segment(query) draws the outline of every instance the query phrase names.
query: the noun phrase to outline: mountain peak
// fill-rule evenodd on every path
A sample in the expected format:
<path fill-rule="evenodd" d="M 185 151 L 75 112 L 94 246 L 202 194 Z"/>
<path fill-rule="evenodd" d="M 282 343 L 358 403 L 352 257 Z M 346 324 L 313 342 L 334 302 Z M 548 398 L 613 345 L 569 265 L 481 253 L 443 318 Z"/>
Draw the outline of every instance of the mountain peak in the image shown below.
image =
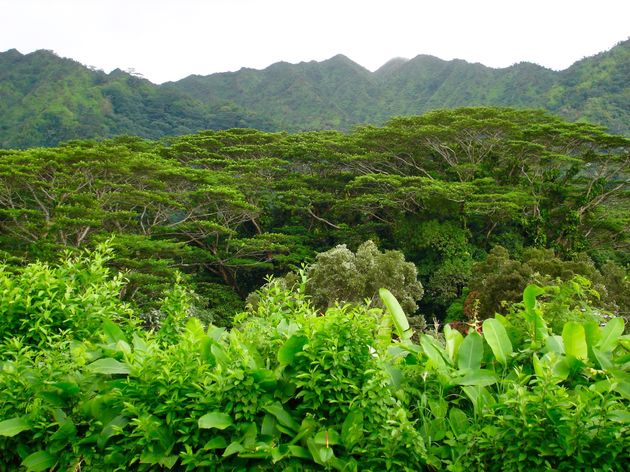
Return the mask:
<path fill-rule="evenodd" d="M 339 67 L 347 69 L 351 69 L 356 72 L 363 74 L 372 74 L 369 70 L 342 54 L 338 54 L 328 59 L 318 63 L 314 63 L 317 65 L 322 65 L 335 67 Z"/>
<path fill-rule="evenodd" d="M 20 57 L 24 55 L 17 50 L 18 49 L 13 48 L 3 52 L 0 52 L 0 55 L 15 56 L 16 56 Z"/>
<path fill-rule="evenodd" d="M 388 61 L 375 71 L 375 75 L 386 75 L 394 72 L 409 61 L 409 58 L 397 57 L 391 59 Z"/>
<path fill-rule="evenodd" d="M 342 62 L 351 63 L 355 64 L 356 63 L 346 56 L 342 54 L 336 54 L 336 55 L 322 62 Z"/>

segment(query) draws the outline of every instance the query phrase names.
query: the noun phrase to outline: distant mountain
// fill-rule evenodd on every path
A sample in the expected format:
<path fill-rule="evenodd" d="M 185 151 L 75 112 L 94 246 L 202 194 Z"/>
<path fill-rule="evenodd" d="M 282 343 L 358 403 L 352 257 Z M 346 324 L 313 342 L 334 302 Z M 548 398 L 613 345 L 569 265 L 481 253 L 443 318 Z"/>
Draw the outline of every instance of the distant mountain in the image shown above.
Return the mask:
<path fill-rule="evenodd" d="M 144 79 L 118 69 L 108 74 L 84 66 L 72 60 L 58 57 L 50 51 L 42 50 L 23 55 L 14 49 L 0 54 L 0 148 L 56 145 L 61 141 L 83 138 L 100 138 L 127 134 L 150 138 L 191 133 L 204 129 L 225 129 L 235 127 L 255 127 L 267 130 L 271 125 L 230 103 L 208 100 L 201 103 L 175 88 L 158 86 Z"/>
<path fill-rule="evenodd" d="M 445 61 L 432 56 L 422 55 L 409 60 L 398 58 L 392 60 L 373 73 L 340 54 L 322 62 L 276 63 L 263 70 L 244 69 L 234 72 L 189 77 L 159 86 L 133 74 L 116 69 L 108 74 L 43 50 L 24 55 L 13 49 L 0 54 L 0 148 L 56 145 L 60 141 L 82 138 L 101 138 L 124 134 L 153 138 L 190 133 L 203 129 L 223 129 L 237 127 L 294 131 L 325 129 L 347 129 L 362 123 L 380 124 L 393 116 L 419 114 L 433 109 L 475 105 L 544 108 L 574 121 L 585 120 L 600 124 L 616 133 L 630 135 L 630 39 L 607 51 L 580 61 L 565 70 L 556 72 L 531 63 L 519 63 L 507 68 L 495 69 L 461 60 Z"/>
<path fill-rule="evenodd" d="M 375 122 L 374 105 L 380 94 L 380 88 L 374 80 L 371 72 L 341 54 L 322 62 L 308 62 L 295 65 L 283 62 L 276 63 L 263 70 L 243 69 L 237 72 L 222 73 L 205 76 L 192 76 L 177 82 L 163 85 L 178 91 L 183 92 L 202 102 L 210 100 L 228 100 L 269 119 L 280 129 L 292 131 L 318 129 L 346 129 L 359 122 Z"/>
<path fill-rule="evenodd" d="M 292 131 L 334 128 L 346 129 L 360 123 L 380 123 L 395 115 L 419 114 L 434 109 L 476 105 L 543 108 L 575 121 L 584 120 L 603 125 L 615 133 L 630 134 L 630 40 L 626 40 L 608 51 L 579 61 L 564 71 L 556 72 L 532 63 L 519 63 L 506 68 L 495 69 L 461 60 L 445 61 L 432 56 L 420 55 L 410 60 L 396 58 L 372 73 L 340 54 L 326 61 L 295 64 L 279 63 L 262 70 L 241 69 L 237 72 L 214 74 L 207 76 L 192 76 L 163 86 L 186 93 L 200 102 L 225 99 L 274 123 L 277 128 Z"/>

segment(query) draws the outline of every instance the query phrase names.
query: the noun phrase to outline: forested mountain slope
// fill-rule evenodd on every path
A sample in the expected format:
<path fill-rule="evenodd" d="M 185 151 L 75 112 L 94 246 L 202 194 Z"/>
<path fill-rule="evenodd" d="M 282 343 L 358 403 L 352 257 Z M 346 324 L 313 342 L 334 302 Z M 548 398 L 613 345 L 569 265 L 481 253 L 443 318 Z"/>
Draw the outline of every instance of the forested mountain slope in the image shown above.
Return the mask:
<path fill-rule="evenodd" d="M 57 56 L 49 51 L 41 50 L 24 56 L 14 49 L 0 54 L 0 147 L 4 148 L 54 145 L 62 141 L 83 138 L 104 138 L 124 134 L 129 134 L 149 138 L 190 133 L 204 129 L 225 129 L 235 127 L 247 127 L 268 128 L 263 121 L 257 120 L 232 105 L 212 101 L 202 104 L 174 89 L 155 85 L 148 81 L 117 69 L 109 74 L 88 68 L 77 62 Z"/>
<path fill-rule="evenodd" d="M 394 59 L 373 73 L 341 55 L 322 62 L 291 64 L 281 62 L 262 70 L 245 69 L 235 72 L 189 77 L 177 82 L 155 85 L 144 79 L 119 70 L 107 74 L 42 50 L 24 56 L 14 49 L 0 54 L 0 148 L 50 146 L 69 139 L 104 138 L 127 134 L 152 139 L 195 132 L 204 129 L 224 129 L 246 127 L 272 131 L 298 131 L 328 129 L 348 130 L 360 123 L 380 124 L 395 116 L 417 114 L 436 109 L 466 106 L 504 106 L 547 109 L 572 121 L 587 121 L 603 125 L 612 133 L 630 134 L 630 39 L 608 51 L 580 61 L 564 71 L 557 72 L 529 63 L 520 63 L 504 69 L 494 69 L 460 60 L 446 61 L 423 55 L 410 60 Z"/>
<path fill-rule="evenodd" d="M 556 72 L 531 63 L 521 63 L 502 69 L 495 69 L 461 60 L 444 61 L 433 56 L 421 55 L 410 60 L 394 59 L 373 74 L 344 56 L 336 56 L 326 61 L 295 64 L 279 63 L 262 70 L 242 69 L 236 72 L 191 77 L 166 85 L 189 94 L 200 101 L 228 100 L 274 122 L 278 129 L 293 131 L 317 129 L 347 129 L 359 123 L 381 123 L 394 116 L 416 114 L 435 109 L 465 106 L 503 106 L 547 109 L 573 121 L 582 120 L 602 124 L 614 133 L 630 133 L 630 89 L 627 79 L 630 75 L 630 39 L 608 51 L 579 61 L 567 70 Z"/>

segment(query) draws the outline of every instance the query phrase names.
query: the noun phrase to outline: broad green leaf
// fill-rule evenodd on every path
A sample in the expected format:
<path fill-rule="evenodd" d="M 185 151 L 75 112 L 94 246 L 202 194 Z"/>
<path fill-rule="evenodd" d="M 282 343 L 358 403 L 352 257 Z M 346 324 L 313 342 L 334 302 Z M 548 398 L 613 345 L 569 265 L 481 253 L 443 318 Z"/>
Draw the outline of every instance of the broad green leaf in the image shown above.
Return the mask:
<path fill-rule="evenodd" d="M 615 378 L 613 383 L 614 387 L 614 390 L 627 400 L 630 400 L 630 381 L 626 378 L 619 378 Z"/>
<path fill-rule="evenodd" d="M 293 418 L 283 407 L 279 402 L 277 402 L 265 408 L 265 410 L 276 418 L 279 424 L 296 432 L 300 429 L 300 426 Z"/>
<path fill-rule="evenodd" d="M 428 425 L 428 431 L 432 441 L 441 441 L 445 436 L 448 431 L 446 422 L 444 418 L 435 418 L 425 423 L 425 429 Z"/>
<path fill-rule="evenodd" d="M 226 439 L 222 436 L 215 436 L 215 437 L 211 439 L 204 445 L 203 450 L 207 450 L 222 449 L 226 448 L 228 444 L 227 443 Z"/>
<path fill-rule="evenodd" d="M 218 343 L 220 342 L 225 333 L 225 328 L 213 326 L 214 325 L 210 325 L 208 328 L 207 332 L 207 336 L 211 338 L 213 340 Z"/>
<path fill-rule="evenodd" d="M 454 364 L 456 360 L 460 346 L 464 339 L 463 335 L 457 330 L 452 329 L 447 323 L 444 328 L 444 333 L 447 351 L 450 361 Z"/>
<path fill-rule="evenodd" d="M 213 428 L 223 430 L 227 428 L 233 424 L 233 420 L 228 414 L 221 412 L 212 412 L 204 415 L 198 420 L 198 424 L 199 428 L 204 429 L 208 429 Z"/>
<path fill-rule="evenodd" d="M 92 363 L 87 367 L 92 371 L 98 373 L 112 375 L 119 374 L 123 374 L 127 375 L 130 374 L 131 370 L 128 365 L 117 360 L 112 358 L 103 358 Z"/>
<path fill-rule="evenodd" d="M 226 457 L 236 454 L 245 450 L 243 446 L 240 442 L 231 442 L 224 451 L 223 455 L 221 456 Z"/>
<path fill-rule="evenodd" d="M 530 323 L 532 326 L 534 336 L 533 343 L 539 345 L 545 341 L 549 334 L 549 331 L 546 323 L 540 313 L 535 312 L 532 316 Z"/>
<path fill-rule="evenodd" d="M 434 418 L 441 419 L 445 418 L 447 413 L 448 408 L 448 404 L 443 398 L 439 397 L 435 399 L 429 399 L 428 401 L 431 412 Z"/>
<path fill-rule="evenodd" d="M 630 412 L 626 410 L 614 410 L 609 413 L 608 417 L 614 421 L 622 423 L 630 424 Z"/>
<path fill-rule="evenodd" d="M 570 321 L 563 326 L 562 336 L 566 354 L 581 360 L 586 360 L 588 356 L 588 352 L 584 327 L 580 322 Z"/>
<path fill-rule="evenodd" d="M 458 356 L 458 366 L 460 370 L 476 370 L 480 369 L 483 355 L 483 346 L 482 337 L 475 331 L 471 331 L 464 339 L 459 349 Z"/>
<path fill-rule="evenodd" d="M 37 472 L 41 472 L 50 469 L 55 466 L 57 461 L 55 457 L 45 451 L 39 451 L 29 455 L 23 460 L 22 464 L 28 471 Z"/>
<path fill-rule="evenodd" d="M 535 375 L 540 378 L 544 378 L 546 376 L 545 374 L 544 367 L 542 363 L 536 354 L 537 353 L 534 353 L 532 359 L 534 370 Z"/>
<path fill-rule="evenodd" d="M 533 313 L 535 309 L 537 301 L 536 298 L 545 292 L 544 289 L 534 284 L 529 284 L 525 289 L 523 293 L 523 301 L 525 308 L 526 312 Z"/>
<path fill-rule="evenodd" d="M 320 465 L 324 465 L 332 459 L 334 455 L 332 448 L 318 445 L 314 440 L 309 438 L 307 441 L 307 445 L 308 449 L 311 454 L 313 460 Z"/>
<path fill-rule="evenodd" d="M 230 362 L 226 352 L 221 346 L 215 343 L 213 343 L 210 348 L 210 352 L 219 363 L 223 365 L 226 365 Z"/>
<path fill-rule="evenodd" d="M 435 367 L 439 369 L 446 367 L 446 362 L 442 354 L 431 336 L 423 334 L 420 339 L 420 344 L 423 350 Z"/>
<path fill-rule="evenodd" d="M 307 337 L 303 335 L 293 335 L 288 339 L 278 351 L 277 357 L 280 364 L 283 365 L 290 365 L 293 361 L 297 353 L 301 352 L 308 341 Z"/>
<path fill-rule="evenodd" d="M 542 378 L 547 378 L 557 383 L 566 379 L 570 372 L 570 367 L 566 357 L 553 351 L 547 353 L 539 360 L 536 354 L 534 354 L 533 359 L 534 370 L 537 377 Z"/>
<path fill-rule="evenodd" d="M 474 409 L 475 415 L 480 415 L 485 407 L 494 405 L 496 402 L 492 395 L 482 386 L 463 386 L 462 389 L 471 401 L 473 405 Z"/>
<path fill-rule="evenodd" d="M 401 387 L 403 379 L 403 375 L 402 370 L 390 364 L 385 364 L 384 367 L 385 370 L 389 376 L 392 385 L 395 389 L 399 389 Z"/>
<path fill-rule="evenodd" d="M 570 368 L 569 363 L 566 357 L 561 357 L 552 365 L 552 373 L 557 382 L 559 382 L 567 379 L 570 373 Z"/>
<path fill-rule="evenodd" d="M 483 369 L 478 369 L 476 370 L 468 371 L 465 375 L 457 380 L 457 385 L 470 386 L 486 386 L 491 385 L 497 382 L 497 378 L 493 371 Z"/>
<path fill-rule="evenodd" d="M 0 422 L 0 436 L 12 437 L 18 434 L 23 431 L 29 430 L 31 428 L 29 424 L 24 417 L 18 417 L 10 419 Z"/>
<path fill-rule="evenodd" d="M 460 409 L 454 407 L 449 410 L 449 423 L 453 432 L 458 436 L 465 433 L 469 428 L 469 423 L 467 415 Z"/>
<path fill-rule="evenodd" d="M 559 354 L 565 354 L 564 344 L 561 336 L 552 335 L 545 338 L 545 347 L 547 352 L 555 352 Z"/>
<path fill-rule="evenodd" d="M 359 410 L 352 410 L 346 417 L 342 425 L 341 440 L 344 446 L 348 449 L 350 449 L 363 438 L 364 431 L 363 430 L 363 424 L 364 420 L 363 413 Z"/>
<path fill-rule="evenodd" d="M 593 349 L 594 356 L 597 362 L 601 369 L 606 370 L 610 370 L 614 368 L 612 360 L 612 353 L 609 351 L 603 352 L 596 348 Z"/>
<path fill-rule="evenodd" d="M 198 341 L 203 340 L 207 336 L 203 325 L 199 319 L 195 317 L 190 317 L 186 323 L 185 328 L 185 332 L 192 337 Z"/>
<path fill-rule="evenodd" d="M 97 444 L 99 448 L 103 448 L 106 444 L 108 440 L 112 437 L 116 435 L 123 434 L 122 430 L 129 422 L 128 418 L 122 415 L 118 415 L 105 425 L 99 435 Z"/>
<path fill-rule="evenodd" d="M 333 445 L 339 444 L 341 440 L 340 434 L 333 429 L 327 429 L 329 430 L 319 432 L 315 435 L 314 439 L 315 443 L 319 445 L 323 445 L 327 447 Z"/>
<path fill-rule="evenodd" d="M 615 347 L 624 330 L 624 320 L 621 318 L 613 318 L 602 328 L 600 339 L 596 346 L 601 351 L 612 351 Z"/>
<path fill-rule="evenodd" d="M 268 413 L 264 416 L 261 428 L 261 435 L 274 436 L 277 430 L 276 425 L 276 420 L 274 416 Z"/>
<path fill-rule="evenodd" d="M 544 289 L 533 284 L 529 284 L 525 289 L 523 293 L 523 301 L 525 308 L 525 317 L 530 325 L 533 332 L 533 339 L 532 341 L 535 345 L 540 343 L 548 336 L 548 330 L 545 322 L 540 313 L 536 310 L 537 296 L 546 293 Z"/>
<path fill-rule="evenodd" d="M 601 338 L 601 329 L 597 322 L 593 320 L 590 320 L 583 323 L 588 348 L 589 352 L 589 358 L 593 357 L 592 356 L 592 349 L 597 346 Z"/>
<path fill-rule="evenodd" d="M 390 345 L 392 341 L 392 316 L 387 313 L 384 313 L 379 324 L 377 335 L 377 345 L 381 347 L 386 347 Z"/>
<path fill-rule="evenodd" d="M 164 457 L 157 464 L 162 465 L 168 469 L 172 469 L 179 457 L 179 456 L 175 455 L 172 455 Z"/>
<path fill-rule="evenodd" d="M 261 368 L 259 369 L 255 369 L 250 372 L 250 374 L 257 384 L 261 386 L 265 391 L 270 392 L 274 390 L 277 385 L 277 380 L 275 375 L 273 371 L 266 369 Z"/>
<path fill-rule="evenodd" d="M 258 429 L 256 423 L 251 422 L 243 424 L 243 423 L 239 424 L 239 430 L 243 431 L 243 428 L 245 428 L 241 439 L 243 444 L 246 449 L 254 449 L 255 445 L 258 434 Z"/>
<path fill-rule="evenodd" d="M 288 448 L 288 452 L 290 456 L 305 459 L 311 459 L 311 456 L 306 448 L 299 446 L 294 445 L 290 445 Z"/>
<path fill-rule="evenodd" d="M 398 301 L 388 289 L 382 288 L 378 290 L 380 297 L 392 317 L 398 336 L 401 340 L 406 339 L 410 337 L 410 327 L 406 316 Z"/>
<path fill-rule="evenodd" d="M 484 337 L 494 354 L 496 359 L 503 365 L 507 365 L 507 360 L 513 351 L 512 345 L 504 327 L 497 319 L 486 319 L 483 323 L 483 331 Z"/>
<path fill-rule="evenodd" d="M 271 459 L 274 464 L 283 459 L 290 453 L 287 445 L 283 444 L 279 445 L 271 448 L 270 451 Z"/>
<path fill-rule="evenodd" d="M 117 351 L 121 353 L 125 356 L 127 356 L 131 355 L 132 351 L 131 346 L 125 341 L 121 340 L 117 342 L 115 347 L 116 351 Z"/>
<path fill-rule="evenodd" d="M 107 319 L 103 322 L 102 327 L 103 331 L 107 338 L 109 343 L 115 344 L 119 341 L 123 341 L 127 342 L 126 336 L 122 330 L 117 324 L 112 321 Z"/>
<path fill-rule="evenodd" d="M 324 464 L 328 462 L 333 458 L 334 454 L 333 449 L 329 447 L 320 447 L 318 453 L 319 451 L 319 457 L 320 461 Z"/>

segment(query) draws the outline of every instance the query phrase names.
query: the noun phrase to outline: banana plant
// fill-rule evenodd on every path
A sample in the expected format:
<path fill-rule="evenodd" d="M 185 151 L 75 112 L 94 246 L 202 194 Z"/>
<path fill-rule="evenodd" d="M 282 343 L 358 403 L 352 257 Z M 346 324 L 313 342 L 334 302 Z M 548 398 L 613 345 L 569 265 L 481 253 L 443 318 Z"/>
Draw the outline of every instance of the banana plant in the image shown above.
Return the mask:
<path fill-rule="evenodd" d="M 531 346 L 533 350 L 543 345 L 549 334 L 548 328 L 540 310 L 537 305 L 537 297 L 545 292 L 544 289 L 534 284 L 530 284 L 525 289 L 523 293 L 524 314 L 530 328 L 531 338 Z"/>

